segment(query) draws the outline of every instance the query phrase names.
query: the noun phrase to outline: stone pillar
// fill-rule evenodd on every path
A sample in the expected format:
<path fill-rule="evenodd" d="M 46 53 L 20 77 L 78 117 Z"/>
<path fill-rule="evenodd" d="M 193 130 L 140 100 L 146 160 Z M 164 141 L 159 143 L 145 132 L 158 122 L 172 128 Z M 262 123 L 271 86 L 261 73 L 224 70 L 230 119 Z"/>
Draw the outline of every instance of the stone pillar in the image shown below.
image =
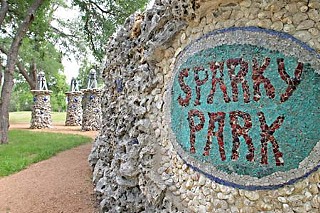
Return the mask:
<path fill-rule="evenodd" d="M 32 109 L 31 124 L 30 128 L 33 129 L 51 128 L 52 126 L 51 112 L 50 95 L 53 92 L 49 90 L 31 90 L 31 93 L 32 91 L 34 97 L 33 100 L 34 101 Z"/>
<path fill-rule="evenodd" d="M 85 131 L 91 131 L 100 130 L 101 126 L 101 114 L 102 116 L 101 109 L 101 90 L 97 89 L 84 89 L 86 90 L 82 90 L 83 94 L 82 104 L 83 108 L 82 126 L 82 130 Z"/>
<path fill-rule="evenodd" d="M 71 91 L 73 92 L 69 92 L 65 93 L 67 97 L 68 102 L 67 109 L 65 125 L 68 126 L 81 126 L 82 122 L 83 111 L 82 108 L 82 94 L 84 94 L 80 91 Z"/>

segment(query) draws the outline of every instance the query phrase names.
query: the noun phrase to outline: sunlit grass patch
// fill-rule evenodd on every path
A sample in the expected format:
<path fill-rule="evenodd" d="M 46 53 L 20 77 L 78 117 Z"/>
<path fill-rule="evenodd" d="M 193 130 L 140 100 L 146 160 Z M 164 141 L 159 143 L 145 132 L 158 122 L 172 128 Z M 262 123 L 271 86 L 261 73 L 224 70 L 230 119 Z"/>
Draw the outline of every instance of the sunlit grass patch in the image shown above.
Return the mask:
<path fill-rule="evenodd" d="M 40 132 L 36 132 L 21 130 L 10 130 L 9 133 L 9 144 L 4 145 L 0 145 L 0 177 L 9 175 L 19 171 L 25 168 L 31 164 L 47 159 L 62 151 L 78 146 L 82 144 L 87 143 L 92 141 L 92 139 L 88 137 L 77 135 L 64 134 L 54 133 Z"/>

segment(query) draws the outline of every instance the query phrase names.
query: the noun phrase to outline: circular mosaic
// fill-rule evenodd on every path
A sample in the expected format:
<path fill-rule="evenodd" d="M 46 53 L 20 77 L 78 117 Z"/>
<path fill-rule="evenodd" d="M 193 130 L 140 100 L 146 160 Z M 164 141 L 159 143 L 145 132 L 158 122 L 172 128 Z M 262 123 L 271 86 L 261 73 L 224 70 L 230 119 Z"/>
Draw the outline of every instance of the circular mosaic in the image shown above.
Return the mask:
<path fill-rule="evenodd" d="M 319 55 L 312 49 L 302 42 L 287 34 L 254 27 L 230 28 L 213 32 L 204 36 L 188 46 L 179 56 L 175 65 L 174 76 L 171 87 L 170 108 L 170 122 L 175 147 L 182 159 L 191 167 L 217 182 L 229 186 L 251 190 L 279 188 L 287 184 L 291 184 L 317 170 L 320 166 L 320 137 L 319 133 L 320 125 L 320 85 L 319 64 Z"/>

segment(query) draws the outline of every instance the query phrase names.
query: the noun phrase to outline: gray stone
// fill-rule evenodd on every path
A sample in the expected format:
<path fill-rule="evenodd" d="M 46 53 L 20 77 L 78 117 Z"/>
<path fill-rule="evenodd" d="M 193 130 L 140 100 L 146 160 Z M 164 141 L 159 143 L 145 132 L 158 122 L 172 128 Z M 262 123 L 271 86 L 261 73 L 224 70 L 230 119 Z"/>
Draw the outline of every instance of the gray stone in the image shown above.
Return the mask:
<path fill-rule="evenodd" d="M 31 118 L 31 123 L 30 128 L 32 129 L 36 129 L 51 128 L 52 126 L 51 112 L 50 95 L 53 91 L 45 90 L 30 90 L 33 94 L 33 102 Z"/>

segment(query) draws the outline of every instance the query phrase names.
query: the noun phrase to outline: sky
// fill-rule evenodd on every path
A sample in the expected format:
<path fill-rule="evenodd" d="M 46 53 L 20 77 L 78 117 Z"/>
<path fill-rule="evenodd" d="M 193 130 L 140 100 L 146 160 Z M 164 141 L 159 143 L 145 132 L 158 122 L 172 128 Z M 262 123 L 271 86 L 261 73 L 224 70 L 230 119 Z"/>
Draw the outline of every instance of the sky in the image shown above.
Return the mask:
<path fill-rule="evenodd" d="M 67 58 L 65 55 L 62 59 L 62 63 L 64 67 L 64 73 L 66 76 L 66 80 L 68 84 L 70 84 L 72 77 L 77 77 L 80 67 L 80 63 L 77 63 L 77 62 L 74 56 L 70 55 L 69 54 Z M 55 11 L 55 16 L 65 20 L 65 21 L 77 18 L 78 14 L 78 11 L 75 9 L 58 8 L 56 12 Z M 155 0 L 150 0 L 148 5 L 147 8 L 149 8 L 153 5 Z M 53 22 L 52 24 L 56 27 L 57 27 L 57 23 Z M 70 5 L 70 0 L 67 0 L 66 3 Z"/>
<path fill-rule="evenodd" d="M 62 61 L 62 63 L 64 67 L 64 73 L 66 76 L 66 80 L 68 84 L 70 84 L 72 77 L 77 77 L 80 67 L 80 63 L 78 63 L 73 55 L 69 55 L 67 56 L 63 56 Z M 61 8 L 58 8 L 54 15 L 59 18 L 65 20 L 65 21 L 77 18 L 78 14 L 78 11 L 74 9 L 73 10 L 60 7 Z M 52 25 L 56 27 L 58 27 L 57 23 L 53 21 Z"/>

